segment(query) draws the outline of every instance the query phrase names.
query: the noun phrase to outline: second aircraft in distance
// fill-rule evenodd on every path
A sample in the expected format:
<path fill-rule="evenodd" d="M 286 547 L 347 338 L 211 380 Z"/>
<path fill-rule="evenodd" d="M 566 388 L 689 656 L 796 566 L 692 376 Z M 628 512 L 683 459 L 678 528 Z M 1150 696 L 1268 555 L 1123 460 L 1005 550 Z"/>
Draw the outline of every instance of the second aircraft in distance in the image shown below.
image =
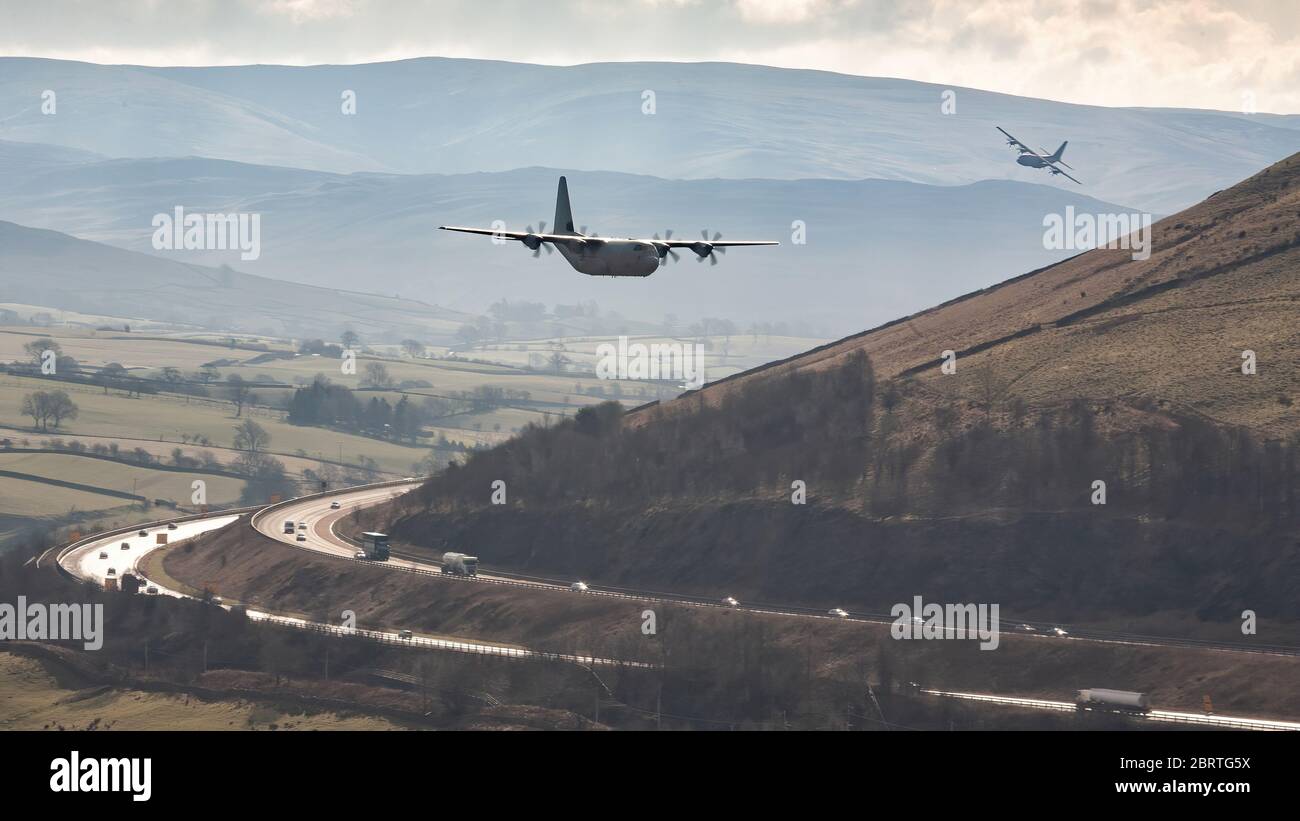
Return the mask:
<path fill-rule="evenodd" d="M 1018 151 L 1017 163 L 1031 168 L 1047 168 L 1052 175 L 1061 175 L 1078 184 L 1083 184 L 1057 166 L 1074 169 L 1061 159 L 1069 141 L 1062 143 L 1054 153 L 1048 153 L 1045 148 L 1035 151 L 1011 135 L 999 126 L 994 126 L 1006 137 L 1007 145 Z"/>

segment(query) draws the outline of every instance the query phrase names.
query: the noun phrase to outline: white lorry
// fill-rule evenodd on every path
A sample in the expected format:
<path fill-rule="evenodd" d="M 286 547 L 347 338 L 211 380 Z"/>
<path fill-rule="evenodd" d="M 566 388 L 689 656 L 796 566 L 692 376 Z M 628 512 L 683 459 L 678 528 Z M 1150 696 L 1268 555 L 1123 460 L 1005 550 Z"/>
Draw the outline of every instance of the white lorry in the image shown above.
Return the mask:
<path fill-rule="evenodd" d="M 463 576 L 477 576 L 478 557 L 455 552 L 447 552 L 443 554 L 442 567 L 442 573 Z"/>
<path fill-rule="evenodd" d="M 1097 688 L 1078 690 L 1075 701 L 1077 710 L 1093 709 L 1147 713 L 1151 709 L 1149 697 L 1145 693 Z"/>

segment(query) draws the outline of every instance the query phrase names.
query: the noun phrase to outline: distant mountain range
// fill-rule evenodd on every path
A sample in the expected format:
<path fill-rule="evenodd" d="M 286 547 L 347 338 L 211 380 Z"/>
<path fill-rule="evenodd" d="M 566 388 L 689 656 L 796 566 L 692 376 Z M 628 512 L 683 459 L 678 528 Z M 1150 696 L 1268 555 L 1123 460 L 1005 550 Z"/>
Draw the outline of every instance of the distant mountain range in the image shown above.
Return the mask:
<path fill-rule="evenodd" d="M 177 262 L 82 240 L 59 233 L 0 221 L 0 302 L 23 303 L 97 315 L 151 319 L 183 326 L 284 337 L 322 336 L 334 340 L 345 327 L 355 330 L 367 341 L 396 341 L 407 335 L 426 340 L 451 340 L 459 326 L 476 318 L 417 302 L 278 281 L 233 271 Z"/>
<path fill-rule="evenodd" d="M 199 158 L 91 160 L 0 143 L 0 219 L 55 230 L 180 262 L 230 266 L 253 274 L 332 288 L 399 294 L 479 314 L 500 297 L 569 304 L 593 299 L 630 317 L 654 321 L 671 312 L 686 320 L 713 315 L 739 320 L 803 321 L 805 332 L 822 336 L 873 324 L 997 281 L 1009 271 L 1028 271 L 1076 252 L 1043 248 L 1043 215 L 1074 207 L 1078 212 L 1109 213 L 1128 209 L 1069 190 L 1012 181 L 986 181 L 963 186 L 935 186 L 887 180 L 670 180 L 625 174 L 536 168 L 460 175 L 337 174 Z M 519 243 L 496 246 L 489 239 L 439 232 L 438 224 L 491 226 L 496 219 L 515 229 L 553 220 L 556 180 L 568 173 L 576 222 L 611 236 L 644 236 L 674 228 L 677 237 L 696 237 L 704 229 L 735 239 L 777 239 L 780 248 L 734 249 L 715 268 L 689 254 L 646 279 L 591 278 L 574 272 L 557 254 L 534 260 Z M 155 251 L 151 244 L 154 214 L 171 214 L 178 205 L 190 212 L 253 212 L 261 215 L 261 258 L 245 262 L 233 251 Z M 796 220 L 806 228 L 806 245 L 792 242 Z"/>
<path fill-rule="evenodd" d="M 612 63 L 561 67 L 462 59 L 430 58 L 350 66 L 150 68 L 24 58 L 0 58 L 0 139 L 51 144 L 120 158 L 202 156 L 252 163 L 342 172 L 459 173 L 508 170 L 530 166 L 623 172 L 664 178 L 881 179 L 959 186 L 987 179 L 1030 181 L 1071 189 L 1074 184 L 1017 166 L 993 125 L 1001 125 L 1030 145 L 1053 148 L 1069 139 L 1066 158 L 1084 184 L 1077 192 L 1157 213 L 1175 212 L 1300 148 L 1300 116 L 1169 109 L 1104 108 L 1025 98 L 953 86 L 955 112 L 943 114 L 942 84 L 724 63 Z M 55 91 L 56 114 L 41 113 L 41 93 Z M 343 114 L 343 94 L 355 92 L 356 114 Z"/>

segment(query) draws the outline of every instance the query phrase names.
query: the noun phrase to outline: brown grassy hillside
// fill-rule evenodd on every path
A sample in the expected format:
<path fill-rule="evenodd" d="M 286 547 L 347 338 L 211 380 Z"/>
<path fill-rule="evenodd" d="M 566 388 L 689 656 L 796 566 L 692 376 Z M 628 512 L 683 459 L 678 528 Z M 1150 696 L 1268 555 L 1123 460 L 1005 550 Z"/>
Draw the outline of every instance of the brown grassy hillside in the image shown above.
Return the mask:
<path fill-rule="evenodd" d="M 1134 261 L 1128 249 L 1099 249 L 778 363 L 713 383 L 699 393 L 713 405 L 741 385 L 803 369 L 824 368 L 858 350 L 868 353 L 879 378 L 915 375 L 934 394 L 974 395 L 982 368 L 995 368 L 1010 391 L 1032 403 L 1055 403 L 1064 397 L 1083 396 L 1095 401 L 1126 401 L 1141 397 L 1276 436 L 1299 431 L 1300 343 L 1300 157 L 1299 153 L 1185 211 L 1154 224 L 1150 259 Z M 687 398 L 635 416 L 637 425 L 692 406 Z M 957 377 L 941 380 L 937 362 L 943 350 L 958 352 Z M 1241 351 L 1256 350 L 1259 362 L 1257 378 L 1240 379 Z"/>
<path fill-rule="evenodd" d="M 786 361 L 732 377 L 674 401 L 624 415 L 614 406 L 582 410 L 573 421 L 526 433 L 443 473 L 368 521 L 412 545 L 473 551 L 485 564 L 625 585 L 881 610 L 919 593 L 936 600 L 1000 602 L 1007 611 L 1073 621 L 1166 620 L 1230 625 L 1245 608 L 1267 613 L 1274 626 L 1300 617 L 1300 169 L 1300 154 L 1155 225 L 1151 258 L 1133 261 L 1130 250 L 1100 249 Z M 507 505 L 489 505 L 491 484 L 500 479 L 510 488 Z M 957 351 L 957 373 L 943 375 L 938 364 L 942 350 Z M 1255 351 L 1258 373 L 1242 374 L 1242 351 Z M 791 486 L 804 482 L 809 504 L 792 505 Z M 1096 481 L 1106 483 L 1106 504 L 1093 503 Z"/>

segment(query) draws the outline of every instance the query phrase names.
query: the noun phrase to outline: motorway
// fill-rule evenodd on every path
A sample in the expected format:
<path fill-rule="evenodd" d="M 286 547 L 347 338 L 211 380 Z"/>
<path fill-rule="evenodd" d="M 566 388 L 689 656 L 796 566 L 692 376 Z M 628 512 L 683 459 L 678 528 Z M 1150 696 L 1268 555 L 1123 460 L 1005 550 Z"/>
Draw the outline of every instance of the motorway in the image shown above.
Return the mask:
<path fill-rule="evenodd" d="M 1136 720 L 1196 725 L 1226 729 L 1239 729 L 1273 731 L 1300 731 L 1300 722 L 1234 717 L 1152 709 L 1144 713 L 1124 712 L 1118 714 Z M 1032 709 L 1066 712 L 1074 712 L 1078 708 L 1074 702 L 1069 702 L 978 693 L 956 692 L 922 689 L 922 694 Z"/>
<path fill-rule="evenodd" d="M 336 496 L 308 497 L 265 510 L 254 516 L 253 524 L 263 535 L 290 545 L 354 561 L 359 547 L 338 534 L 338 523 L 355 507 L 376 504 L 419 484 L 415 482 Z M 1080 628 L 1052 623 L 1003 618 L 1001 634 L 1044 641 L 1083 641 L 1092 643 L 1144 647 L 1205 649 L 1214 651 L 1300 657 L 1300 648 L 1249 642 L 1234 643 L 1164 637 Z M 700 607 L 723 608 L 793 617 L 817 619 L 837 619 L 825 609 L 791 605 L 753 602 L 725 603 L 721 597 L 713 598 L 685 594 L 623 588 L 607 585 L 589 585 L 584 594 L 619 598 L 649 603 L 667 603 Z M 569 591 L 574 580 L 556 579 L 497 570 L 482 572 L 475 577 L 445 576 L 453 580 Z M 441 575 L 438 561 L 393 549 L 389 560 L 380 564 L 395 570 Z M 849 612 L 844 619 L 891 625 L 896 619 L 892 614 Z M 297 534 L 283 533 L 283 522 L 308 522 L 305 542 L 297 542 Z M 340 510 L 330 510 L 331 501 L 339 501 Z"/>
<path fill-rule="evenodd" d="M 174 530 L 165 525 L 146 526 L 130 532 L 98 539 L 68 554 L 63 561 L 63 566 L 78 578 L 102 585 L 107 578 L 121 579 L 124 574 L 131 573 L 139 578 L 143 577 L 138 567 L 147 554 L 158 547 L 157 538 L 158 534 L 166 534 L 168 543 L 177 543 L 225 526 L 238 519 L 238 515 L 220 515 L 176 523 Z M 177 592 L 159 586 L 159 594 L 179 596 Z"/>
<path fill-rule="evenodd" d="M 164 546 L 157 541 L 158 534 L 167 534 L 167 545 L 174 545 L 226 526 L 242 517 L 236 514 L 217 513 L 212 515 L 177 520 L 173 529 L 165 522 L 147 524 L 85 539 L 58 552 L 55 562 L 66 572 L 77 579 L 102 585 L 105 579 L 131 572 L 159 594 L 186 599 L 186 594 L 149 579 L 142 569 L 143 561 L 150 552 Z M 645 663 L 570 654 L 545 653 L 513 645 L 443 638 L 416 634 L 403 638 L 398 631 L 349 628 L 246 607 L 247 618 L 312 632 L 341 636 L 355 636 L 392 645 L 521 659 L 542 659 L 568 662 L 584 666 L 620 666 L 651 667 Z M 322 502 L 310 499 L 292 503 L 277 511 L 275 506 L 258 511 L 282 525 L 283 519 L 304 514 L 309 508 L 319 523 L 318 532 L 332 534 L 331 525 L 354 507 L 377 504 L 414 487 L 419 483 L 408 483 L 397 487 L 367 488 L 328 497 Z M 313 539 L 311 549 L 351 558 L 354 549 L 334 536 L 333 541 L 323 538 Z M 341 510 L 330 511 L 329 502 L 340 500 Z M 220 602 L 219 606 L 230 609 L 234 603 Z"/>
<path fill-rule="evenodd" d="M 250 523 L 259 533 L 287 545 L 350 561 L 367 561 L 354 558 L 358 548 L 339 533 L 339 523 L 355 509 L 380 504 L 420 485 L 417 479 L 295 499 L 253 512 Z M 176 522 L 176 529 L 169 529 L 166 522 L 143 526 L 147 535 L 141 538 L 135 530 L 109 533 L 80 542 L 59 552 L 58 565 L 75 577 L 101 584 L 112 566 L 119 577 L 128 570 L 143 578 L 139 569 L 144 556 L 158 547 L 156 533 L 167 532 L 172 544 L 230 524 L 240 517 L 226 512 Z M 394 631 L 351 629 L 308 621 L 288 615 L 248 609 L 248 617 L 296 628 L 339 635 L 354 635 L 391 644 L 522 658 L 548 658 L 581 664 L 653 666 L 638 662 L 557 654 L 545 654 L 512 645 L 415 635 L 403 639 Z M 1070 629 L 1063 637 L 1052 633 L 1052 625 L 1033 623 L 1035 631 L 1015 635 L 1047 641 L 1067 641 L 1161 647 L 1192 647 L 1217 651 L 1299 655 L 1297 648 L 1244 646 Z M 572 595 L 598 595 L 652 603 L 659 602 L 819 619 L 838 619 L 816 608 L 750 603 L 729 604 L 703 597 L 601 586 Z M 497 571 L 471 578 L 443 575 L 437 563 L 395 551 L 387 562 L 366 562 L 393 570 L 439 576 L 450 581 L 530 587 L 569 592 L 571 582 Z M 1145 719 L 1228 728 L 1291 730 L 1300 729 L 1300 723 L 1152 710 Z M 929 694 L 1039 709 L 1074 710 L 1074 703 L 983 694 L 925 690 Z M 891 624 L 893 615 L 850 612 L 846 619 Z M 162 595 L 185 595 L 150 581 Z M 294 522 L 293 534 L 283 532 L 284 521 Z M 299 521 L 307 523 L 306 531 L 298 529 Z"/>

